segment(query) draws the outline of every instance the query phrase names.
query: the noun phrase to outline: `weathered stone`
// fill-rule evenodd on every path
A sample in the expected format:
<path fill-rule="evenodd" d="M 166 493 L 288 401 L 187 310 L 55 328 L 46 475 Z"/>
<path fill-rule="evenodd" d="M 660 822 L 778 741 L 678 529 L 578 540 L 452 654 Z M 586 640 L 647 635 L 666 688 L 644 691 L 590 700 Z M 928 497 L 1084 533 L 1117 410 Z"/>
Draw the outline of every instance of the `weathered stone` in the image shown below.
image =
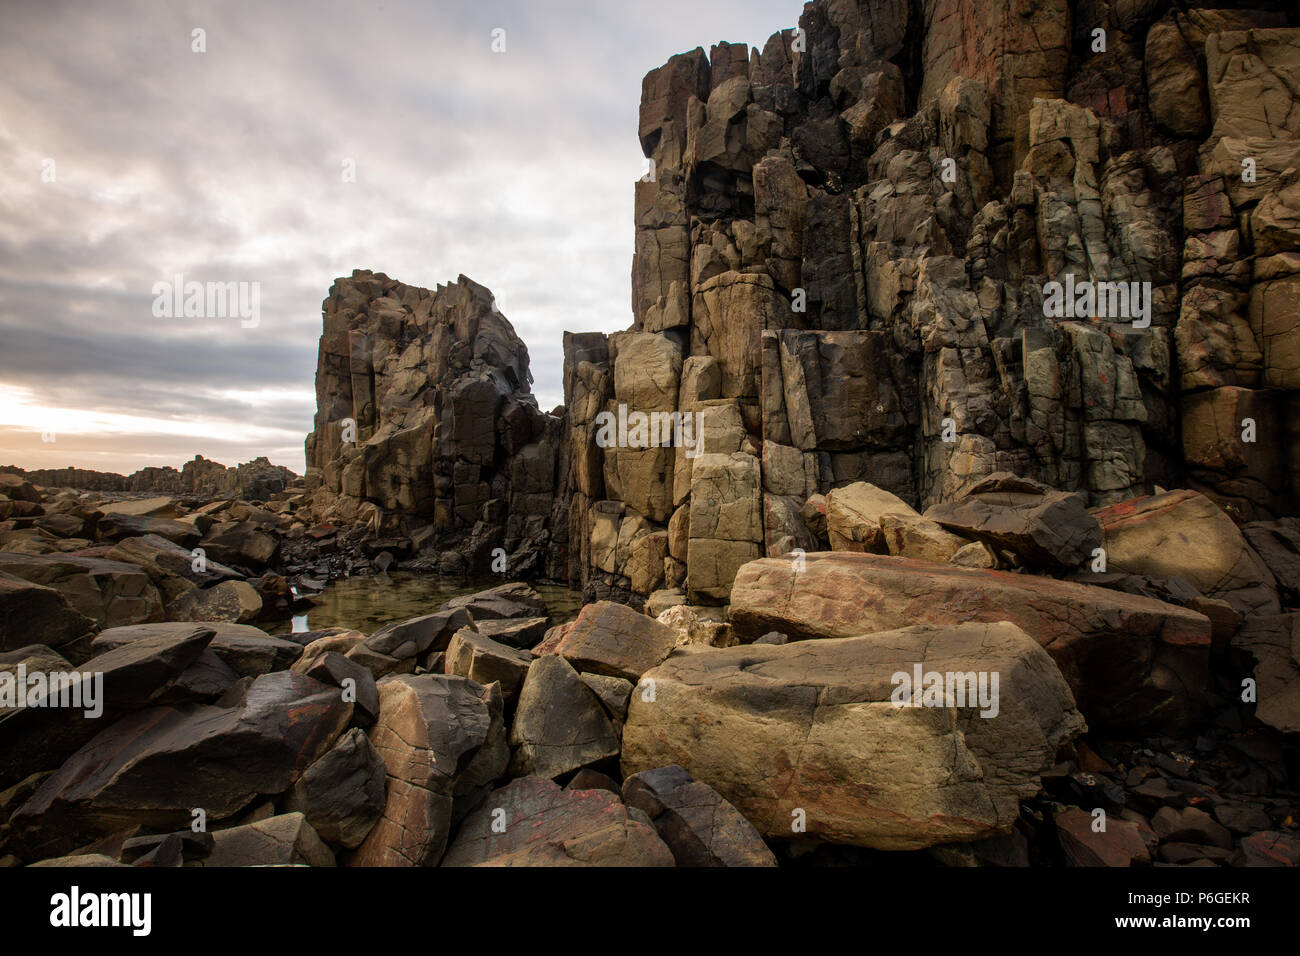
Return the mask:
<path fill-rule="evenodd" d="M 653 703 L 634 695 L 624 735 L 622 759 L 625 776 L 675 762 L 725 797 L 767 837 L 790 838 L 793 819 L 803 818 L 809 837 L 883 849 L 910 849 L 1007 833 L 1019 814 L 1019 799 L 1037 793 L 1040 774 L 1053 764 L 1057 747 L 1084 728 L 1066 684 L 1046 653 L 1016 626 L 1003 622 L 946 627 L 920 626 L 844 640 L 739 647 L 679 655 L 645 675 L 656 683 Z M 997 712 L 981 718 L 978 702 L 962 698 L 955 707 L 896 706 L 895 673 L 911 676 L 914 666 L 935 671 L 1000 673 L 1001 694 Z"/>
<path fill-rule="evenodd" d="M 1023 629 L 1050 653 L 1069 683 L 1080 708 L 1094 729 L 1179 726 L 1197 715 L 1207 680 L 1211 636 L 1209 619 L 1190 610 L 1112 590 L 1035 576 L 928 563 L 909 559 L 835 552 L 808 555 L 802 572 L 780 559 L 762 559 L 745 566 L 737 577 L 730 613 L 731 624 L 743 636 L 778 630 L 796 639 L 857 636 L 913 624 L 953 625 L 968 621 L 1011 621 Z"/>
<path fill-rule="evenodd" d="M 1276 614 L 1280 609 L 1272 575 L 1227 514 L 1206 496 L 1190 491 L 1175 491 L 1116 504 L 1093 513 L 1103 528 L 1107 568 L 1159 578 L 1183 577 L 1206 596 L 1225 599 L 1242 614 Z"/>
<path fill-rule="evenodd" d="M 619 755 L 619 737 L 597 694 L 562 656 L 548 655 L 534 661 L 528 669 L 510 733 L 510 742 L 514 750 L 511 769 L 512 776 L 536 775 L 555 778 L 574 770 Z"/>
<path fill-rule="evenodd" d="M 682 767 L 673 765 L 641 772 L 628 777 L 623 783 L 622 792 L 625 804 L 643 811 L 653 822 L 660 836 L 669 847 L 678 866 L 776 866 L 776 860 L 754 827 L 716 791 L 691 777 Z"/>
<path fill-rule="evenodd" d="M 317 867 L 332 867 L 336 864 L 333 855 L 302 813 L 292 812 L 253 823 L 212 832 L 214 844 L 211 853 L 197 864 L 206 867 L 266 866 L 303 865 Z"/>
<path fill-rule="evenodd" d="M 355 866 L 432 866 L 442 857 L 453 822 L 465 811 L 457 806 L 476 803 L 486 788 L 504 772 L 509 757 L 502 716 L 503 704 L 500 689 L 457 676 L 400 676 L 380 683 L 381 718 L 368 737 L 387 767 L 387 798 L 383 815 L 348 862 Z"/>
<path fill-rule="evenodd" d="M 663 661 L 676 645 L 676 634 L 669 628 L 623 605 L 603 601 L 585 606 L 576 621 L 560 642 L 556 651 L 578 670 L 624 678 L 634 682 L 646 671 Z"/>
<path fill-rule="evenodd" d="M 332 748 L 311 765 L 297 782 L 286 799 L 285 806 L 288 811 L 302 813 L 314 831 L 326 842 L 349 849 L 357 847 L 382 815 L 385 807 L 385 764 L 362 730 L 353 728 L 342 735 Z"/>
<path fill-rule="evenodd" d="M 512 702 L 517 695 L 533 660 L 529 653 L 500 643 L 477 632 L 470 626 L 456 631 L 447 647 L 444 662 L 444 673 L 469 678 L 483 685 L 499 682 L 505 700 Z"/>
<path fill-rule="evenodd" d="M 302 647 L 295 642 L 272 636 L 254 626 L 217 622 L 203 622 L 203 629 L 211 632 L 212 638 L 208 646 L 217 657 L 241 676 L 257 676 L 289 667 L 302 653 Z M 97 635 L 90 647 L 97 653 L 126 646 L 138 640 L 160 636 L 191 633 L 196 628 L 196 624 L 168 623 L 143 624 L 109 629 Z"/>
<path fill-rule="evenodd" d="M 447 866 L 674 866 L 673 856 L 652 827 L 631 815 L 616 795 L 602 790 L 564 790 L 543 777 L 530 776 L 517 779 L 487 796 L 481 806 L 464 821 L 441 864 Z M 493 826 L 504 813 L 504 833 Z"/>

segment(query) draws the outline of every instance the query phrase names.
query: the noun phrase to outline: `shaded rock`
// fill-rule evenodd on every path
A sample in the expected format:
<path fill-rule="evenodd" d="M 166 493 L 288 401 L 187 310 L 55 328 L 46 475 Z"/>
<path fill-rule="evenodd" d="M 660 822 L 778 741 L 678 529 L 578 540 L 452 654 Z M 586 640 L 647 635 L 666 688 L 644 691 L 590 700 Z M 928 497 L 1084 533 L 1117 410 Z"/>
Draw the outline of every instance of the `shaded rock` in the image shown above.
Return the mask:
<path fill-rule="evenodd" d="M 631 681 L 625 679 L 596 674 L 584 673 L 580 675 L 584 683 L 594 691 L 600 699 L 611 717 L 620 723 L 625 720 L 629 700 L 634 687 Z"/>
<path fill-rule="evenodd" d="M 444 612 L 462 608 L 470 612 L 476 622 L 490 620 L 545 617 L 547 613 L 545 602 L 537 592 L 523 582 L 512 582 L 471 595 L 454 598 L 442 605 Z"/>
<path fill-rule="evenodd" d="M 924 516 L 965 537 L 979 539 L 992 546 L 1013 552 L 1030 564 L 1058 572 L 1076 568 L 1092 558 L 1094 549 L 1102 544 L 1101 529 L 1096 519 L 1087 512 L 1085 498 L 1080 495 L 1055 491 L 1043 485 L 1005 473 L 996 473 L 975 484 L 960 500 L 932 505 Z"/>
<path fill-rule="evenodd" d="M 205 867 L 284 866 L 334 867 L 335 863 L 333 854 L 301 813 L 292 812 L 253 823 L 213 832 L 213 847 L 211 853 L 196 864 Z"/>
<path fill-rule="evenodd" d="M 177 621 L 208 621 L 244 624 L 256 620 L 262 611 L 262 599 L 258 592 L 250 585 L 243 581 L 226 581 L 205 589 L 197 588 L 187 591 L 169 605 L 167 611 L 168 618 Z"/>
<path fill-rule="evenodd" d="M 161 598 L 147 575 L 136 565 L 94 558 L 65 555 L 22 555 L 0 550 L 0 571 L 57 589 L 74 609 L 95 620 L 100 627 L 111 627 L 161 619 L 163 611 Z"/>
<path fill-rule="evenodd" d="M 43 673 L 39 698 L 16 710 L 0 711 L 0 786 L 7 786 L 39 770 L 53 769 L 125 713 L 146 706 L 162 695 L 210 642 L 212 631 L 199 625 L 184 625 L 168 633 L 151 635 L 99 654 L 74 671 Z"/>
<path fill-rule="evenodd" d="M 510 742 L 514 750 L 511 766 L 511 776 L 535 775 L 554 778 L 577 769 L 619 755 L 619 736 L 598 695 L 562 656 L 550 655 L 534 660 L 527 672 L 510 732 Z"/>
<path fill-rule="evenodd" d="M 293 672 L 280 672 L 253 679 L 241 700 L 231 706 L 188 704 L 139 710 L 104 729 L 62 765 L 15 814 L 12 823 L 33 856 L 43 848 L 72 848 L 79 834 L 105 833 L 137 824 L 159 829 L 172 829 L 190 825 L 192 808 L 203 808 L 211 822 L 235 815 L 260 794 L 278 794 L 289 788 L 306 768 L 327 750 L 349 721 L 352 706 L 341 701 L 337 690 Z"/>
<path fill-rule="evenodd" d="M 623 783 L 622 792 L 625 804 L 643 811 L 653 822 L 660 836 L 669 847 L 678 866 L 776 866 L 776 860 L 754 827 L 738 811 L 713 789 L 695 780 L 682 767 L 673 765 L 641 772 L 627 778 Z"/>
<path fill-rule="evenodd" d="M 1207 813 L 1194 807 L 1175 808 L 1163 807 L 1157 811 L 1152 820 L 1152 826 L 1162 842 L 1192 843 L 1219 847 L 1230 850 L 1233 846 L 1233 839 L 1228 830 L 1217 822 Z"/>
<path fill-rule="evenodd" d="M 285 807 L 289 812 L 301 812 L 315 831 L 325 842 L 351 849 L 359 846 L 384 812 L 386 773 L 382 758 L 361 730 L 354 728 L 344 733 L 329 750 L 309 767 L 286 797 Z"/>
<path fill-rule="evenodd" d="M 96 627 L 95 621 L 73 608 L 65 598 L 54 588 L 38 585 L 19 577 L 0 572 L 0 651 L 7 651 L 33 644 L 39 644 L 54 648 L 72 644 L 90 635 Z"/>
<path fill-rule="evenodd" d="M 241 676 L 253 677 L 289 667 L 302 654 L 302 647 L 295 642 L 272 636 L 254 626 L 219 622 L 205 622 L 203 626 L 213 634 L 208 648 L 224 663 Z M 190 632 L 194 628 L 194 624 L 176 623 L 149 623 L 109 629 L 102 632 L 92 642 L 91 648 L 97 652 L 112 650 L 145 638 Z"/>
<path fill-rule="evenodd" d="M 530 776 L 517 779 L 487 796 L 482 805 L 465 820 L 441 864 L 447 866 L 674 866 L 673 856 L 652 827 L 633 818 L 616 795 L 600 790 L 564 790 L 544 777 Z M 504 829 L 492 827 L 496 820 L 503 821 Z"/>
<path fill-rule="evenodd" d="M 1261 721 L 1285 732 L 1300 733 L 1300 613 L 1249 618 L 1231 642 L 1233 647 L 1246 653 L 1254 662 L 1254 678 L 1256 682 L 1256 717 Z"/>
<path fill-rule="evenodd" d="M 373 676 L 365 667 L 341 654 L 330 651 L 317 658 L 304 671 L 308 676 L 325 684 L 344 689 L 344 700 L 354 704 L 354 718 L 360 727 L 371 727 L 377 720 L 380 712 L 379 693 Z"/>
<path fill-rule="evenodd" d="M 529 649 L 535 646 L 542 640 L 550 626 L 548 617 L 533 617 L 531 618 L 507 618 L 478 620 L 476 617 L 474 626 L 479 634 L 501 644 L 520 649 Z"/>
<path fill-rule="evenodd" d="M 1068 865 L 1079 867 L 1127 867 L 1148 865 L 1150 861 L 1150 854 L 1136 824 L 1117 818 L 1108 818 L 1101 833 L 1093 829 L 1094 819 L 1091 814 L 1074 806 L 1053 816 L 1059 842 Z"/>
<path fill-rule="evenodd" d="M 472 620 L 468 612 L 462 608 L 444 610 L 405 621 L 388 625 L 373 633 L 364 643 L 370 650 L 399 660 L 419 656 L 431 651 L 442 651 L 446 649 L 453 634 L 461 628 L 471 624 Z"/>

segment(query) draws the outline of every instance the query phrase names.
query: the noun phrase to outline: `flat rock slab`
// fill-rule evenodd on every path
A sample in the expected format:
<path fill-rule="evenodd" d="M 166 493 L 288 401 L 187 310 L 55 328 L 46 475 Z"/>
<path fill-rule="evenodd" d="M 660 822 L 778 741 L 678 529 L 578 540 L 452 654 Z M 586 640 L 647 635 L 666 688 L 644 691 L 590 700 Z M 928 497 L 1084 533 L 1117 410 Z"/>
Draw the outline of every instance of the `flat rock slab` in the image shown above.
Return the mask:
<path fill-rule="evenodd" d="M 653 827 L 631 815 L 616 794 L 601 789 L 563 790 L 550 779 L 528 775 L 488 795 L 482 805 L 466 818 L 443 860 L 442 866 L 674 866 L 673 856 Z"/>
<path fill-rule="evenodd" d="M 197 864 L 204 867 L 281 866 L 303 865 L 317 867 L 334 867 L 334 856 L 301 812 L 275 816 L 249 824 L 213 832 L 214 845 L 209 855 Z"/>
<path fill-rule="evenodd" d="M 451 599 L 443 605 L 443 610 L 466 609 L 471 613 L 475 621 L 485 620 L 545 617 L 548 613 L 544 600 L 534 589 L 521 582 L 511 582 L 475 594 Z"/>
<path fill-rule="evenodd" d="M 915 624 L 949 625 L 975 621 L 1011 620 L 1037 641 L 1056 661 L 1093 729 L 1175 729 L 1195 718 L 1207 680 L 1211 632 L 1210 619 L 1194 611 L 1123 592 L 1042 577 L 874 555 L 836 552 L 807 554 L 802 572 L 788 559 L 768 558 L 749 563 L 736 577 L 730 614 L 733 627 L 748 637 L 775 630 L 797 639 L 855 636 Z"/>
<path fill-rule="evenodd" d="M 34 706 L 0 713 L 0 789 L 41 770 L 55 770 L 59 764 L 125 713 L 153 704 L 199 656 L 212 637 L 212 631 L 204 626 L 188 624 L 166 633 L 152 635 L 99 654 L 79 667 L 40 672 L 46 689 Z M 28 663 L 28 679 L 37 670 Z"/>
<path fill-rule="evenodd" d="M 599 695 L 562 656 L 548 655 L 533 661 L 527 672 L 511 729 L 510 741 L 513 748 L 512 775 L 521 776 L 531 774 L 551 778 L 619 755 L 620 744 L 618 733 Z"/>
<path fill-rule="evenodd" d="M 1066 683 L 1047 653 L 1013 623 L 921 626 L 844 639 L 682 652 L 646 674 L 642 684 L 653 681 L 654 695 L 633 694 L 623 738 L 622 764 L 625 777 L 675 763 L 718 792 L 768 839 L 813 838 L 887 850 L 910 850 L 1007 834 L 1019 814 L 1019 801 L 1038 793 L 1041 773 L 1052 767 L 1057 748 L 1085 729 Z M 896 674 L 912 675 L 918 665 L 923 672 L 985 674 L 988 690 L 998 674 L 995 707 L 981 709 L 978 701 L 936 700 L 925 706 L 918 687 L 917 706 L 898 706 Z"/>
<path fill-rule="evenodd" d="M 78 836 L 107 833 L 137 825 L 159 829 L 189 826 L 193 807 L 204 809 L 210 822 L 237 814 L 260 794 L 282 794 L 330 746 L 351 720 L 352 705 L 343 701 L 338 689 L 288 670 L 256 678 L 235 706 L 190 704 L 142 709 L 105 728 L 62 765 L 13 816 L 12 822 L 28 848 L 67 852 L 79 845 Z"/>
<path fill-rule="evenodd" d="M 142 624 L 109 629 L 96 636 L 91 646 L 93 651 L 100 652 L 115 649 L 145 638 L 188 632 L 198 626 L 211 631 L 212 637 L 208 646 L 220 660 L 241 676 L 256 676 L 287 668 L 303 654 L 303 647 L 296 642 L 273 636 L 254 626 L 222 622 L 205 622 L 200 625 L 192 623 L 167 622 Z"/>

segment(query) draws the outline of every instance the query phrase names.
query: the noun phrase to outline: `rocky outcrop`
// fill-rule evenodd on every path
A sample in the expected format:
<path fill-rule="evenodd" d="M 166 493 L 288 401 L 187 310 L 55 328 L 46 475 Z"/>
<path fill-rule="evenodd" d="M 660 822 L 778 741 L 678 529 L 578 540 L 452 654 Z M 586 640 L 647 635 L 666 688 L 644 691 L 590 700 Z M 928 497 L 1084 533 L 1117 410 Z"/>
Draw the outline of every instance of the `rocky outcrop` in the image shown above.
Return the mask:
<path fill-rule="evenodd" d="M 139 470 L 128 476 L 75 468 L 26 470 L 13 466 L 0 466 L 0 472 L 21 477 L 39 486 L 105 492 L 179 494 L 210 498 L 229 496 L 261 501 L 292 486 L 299 477 L 287 468 L 274 465 L 264 456 L 230 468 L 197 455 L 178 470 L 171 467 L 150 467 Z"/>
<path fill-rule="evenodd" d="M 306 440 L 307 480 L 311 512 L 319 522 L 368 524 L 377 536 L 421 541 L 418 549 L 431 568 L 449 573 L 488 572 L 502 548 L 505 573 L 518 577 L 546 575 L 548 550 L 563 547 L 564 534 L 553 539 L 551 516 L 562 442 L 562 418 L 540 411 L 531 393 L 528 351 L 497 307 L 491 292 L 466 277 L 432 291 L 405 285 L 378 273 L 360 271 L 336 280 L 324 302 L 316 385 L 317 407 L 313 431 Z"/>
<path fill-rule="evenodd" d="M 849 4 L 818 0 L 747 59 L 728 43 L 675 56 L 643 80 L 639 136 L 652 170 L 636 186 L 631 330 L 614 335 L 565 333 L 570 575 L 592 597 L 636 601 L 658 588 L 682 588 L 696 602 L 725 604 L 737 569 L 753 557 L 816 549 L 818 531 L 805 519 L 808 500 L 865 480 L 914 509 L 945 507 L 997 472 L 1008 472 L 1099 507 L 1188 482 L 1242 520 L 1266 520 L 1294 511 L 1297 390 L 1294 321 L 1300 241 L 1297 224 L 1295 30 L 1282 13 L 1118 4 L 1072 12 L 1104 34 L 1074 26 L 1066 0 Z M 599 441 L 601 415 L 690 414 L 697 433 L 649 443 L 630 430 L 614 444 Z"/>

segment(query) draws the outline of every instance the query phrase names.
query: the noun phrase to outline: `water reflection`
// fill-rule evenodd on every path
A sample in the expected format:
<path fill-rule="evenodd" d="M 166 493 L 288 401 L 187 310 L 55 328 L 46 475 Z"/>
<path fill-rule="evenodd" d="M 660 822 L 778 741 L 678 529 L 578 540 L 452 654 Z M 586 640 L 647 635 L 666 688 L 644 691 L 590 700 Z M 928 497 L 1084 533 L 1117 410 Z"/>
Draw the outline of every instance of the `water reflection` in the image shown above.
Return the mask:
<path fill-rule="evenodd" d="M 279 633 L 289 632 L 298 633 L 332 627 L 348 627 L 368 634 L 387 624 L 434 612 L 447 600 L 498 586 L 503 582 L 499 577 L 468 579 L 399 572 L 342 579 L 331 583 L 319 594 L 308 595 L 316 604 L 305 613 L 297 614 L 274 630 Z M 546 603 L 552 624 L 563 623 L 576 617 L 582 606 L 581 592 L 554 585 L 530 584 Z"/>

